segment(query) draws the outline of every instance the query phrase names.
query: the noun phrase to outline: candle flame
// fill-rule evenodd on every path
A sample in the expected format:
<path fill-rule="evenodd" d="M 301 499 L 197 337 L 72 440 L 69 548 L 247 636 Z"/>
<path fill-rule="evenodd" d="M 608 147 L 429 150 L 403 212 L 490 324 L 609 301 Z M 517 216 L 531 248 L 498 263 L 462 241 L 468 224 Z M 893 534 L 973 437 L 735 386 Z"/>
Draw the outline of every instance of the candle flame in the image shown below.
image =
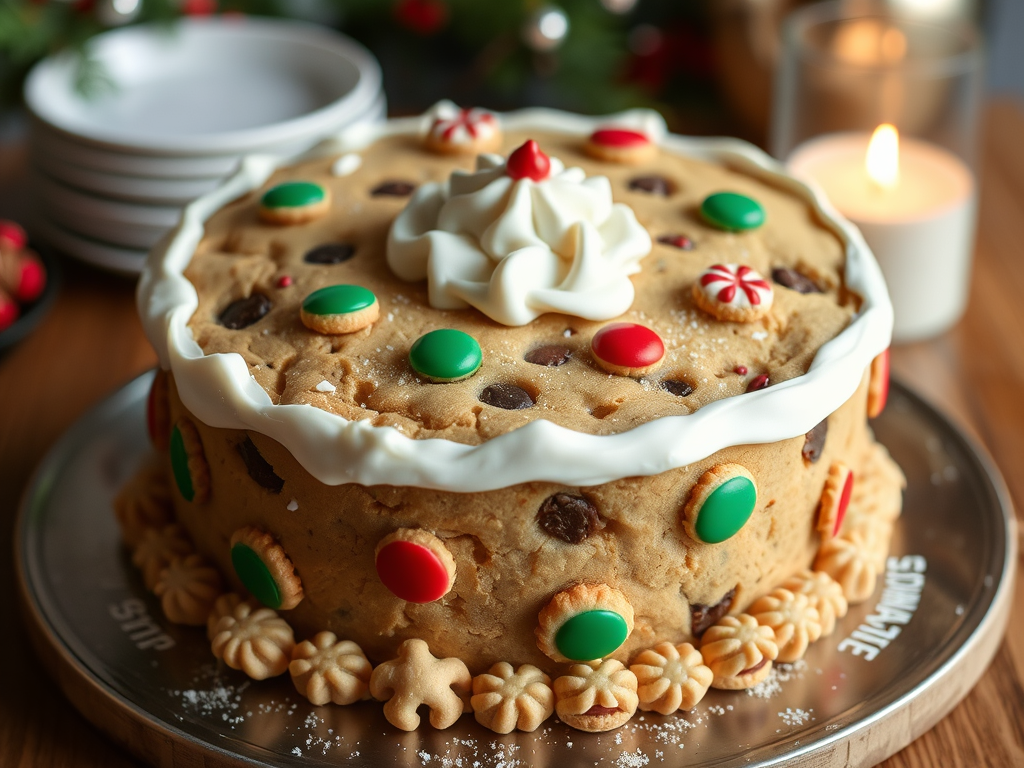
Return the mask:
<path fill-rule="evenodd" d="M 899 176 L 899 138 L 897 129 L 891 124 L 880 124 L 875 130 L 868 145 L 865 161 L 868 176 L 873 182 L 882 188 L 888 190 L 896 186 Z"/>

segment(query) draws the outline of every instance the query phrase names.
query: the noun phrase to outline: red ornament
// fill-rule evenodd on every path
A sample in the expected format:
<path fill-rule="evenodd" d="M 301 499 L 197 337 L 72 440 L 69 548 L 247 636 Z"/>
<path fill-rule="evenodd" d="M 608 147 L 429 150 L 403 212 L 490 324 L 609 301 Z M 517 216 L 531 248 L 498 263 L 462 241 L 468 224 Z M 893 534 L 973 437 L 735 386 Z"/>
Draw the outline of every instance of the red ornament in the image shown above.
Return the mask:
<path fill-rule="evenodd" d="M 402 600 L 415 603 L 428 603 L 439 599 L 447 593 L 451 586 L 451 577 L 445 566 L 434 552 L 427 547 L 410 541 L 396 540 L 381 548 L 376 557 L 376 569 L 383 584 L 394 594 Z"/>
<path fill-rule="evenodd" d="M 766 374 L 760 374 L 750 381 L 745 392 L 753 392 L 767 387 L 769 383 L 769 376 Z"/>
<path fill-rule="evenodd" d="M 854 483 L 854 473 L 850 470 L 847 475 L 839 501 L 833 532 L 833 536 L 837 536 L 840 529 L 852 496 L 852 492 Z"/>
<path fill-rule="evenodd" d="M 35 300 L 42 294 L 46 284 L 46 273 L 42 264 L 34 259 L 26 258 L 22 263 L 20 278 L 16 293 L 17 299 L 23 303 L 29 303 Z"/>
<path fill-rule="evenodd" d="M 277 287 L 282 288 L 290 287 L 293 283 L 292 277 L 285 275 L 279 278 L 277 282 Z"/>
<path fill-rule="evenodd" d="M 592 353 L 601 365 L 610 372 L 631 375 L 644 372 L 661 362 L 665 354 L 664 343 L 657 333 L 643 325 L 631 323 L 614 323 L 601 328 L 594 336 L 591 343 Z"/>
<path fill-rule="evenodd" d="M 644 146 L 650 143 L 650 139 L 642 132 L 627 129 L 613 128 L 604 128 L 593 131 L 589 140 L 595 144 L 608 147 L 625 148 Z"/>
<path fill-rule="evenodd" d="M 516 180 L 528 178 L 536 182 L 544 181 L 550 174 L 550 158 L 540 150 L 539 146 L 535 140 L 530 139 L 510 154 L 506 163 L 506 173 L 512 178 Z"/>
<path fill-rule="evenodd" d="M 437 0 L 399 0 L 394 7 L 394 16 L 401 25 L 419 34 L 426 36 L 435 33 L 445 26 L 448 19 L 448 8 L 446 4 Z"/>
<path fill-rule="evenodd" d="M 182 11 L 185 15 L 198 16 L 205 16 L 214 14 L 217 9 L 217 4 L 216 0 L 183 0 L 182 5 Z"/>
<path fill-rule="evenodd" d="M 890 351 L 888 348 L 871 362 L 868 392 L 867 414 L 869 418 L 874 418 L 881 414 L 886 405 L 889 390 L 890 376 Z"/>
<path fill-rule="evenodd" d="M 25 247 L 27 241 L 27 237 L 24 229 L 15 222 L 6 220 L 0 220 L 0 245 L 7 245 L 16 250 L 20 250 Z"/>
<path fill-rule="evenodd" d="M 0 332 L 11 326 L 17 319 L 20 314 L 18 304 L 0 293 Z"/>

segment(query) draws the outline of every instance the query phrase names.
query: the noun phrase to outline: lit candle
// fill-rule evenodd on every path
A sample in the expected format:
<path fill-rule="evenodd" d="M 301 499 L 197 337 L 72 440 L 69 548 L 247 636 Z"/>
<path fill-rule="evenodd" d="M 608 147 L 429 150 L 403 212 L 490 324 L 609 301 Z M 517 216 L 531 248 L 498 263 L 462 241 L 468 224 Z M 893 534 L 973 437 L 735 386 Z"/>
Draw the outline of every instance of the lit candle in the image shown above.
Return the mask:
<path fill-rule="evenodd" d="M 964 162 L 944 148 L 916 139 L 900 138 L 892 125 L 881 125 L 870 138 L 867 133 L 836 133 L 815 138 L 795 149 L 787 164 L 793 175 L 818 182 L 837 210 L 859 227 L 878 260 L 887 281 L 895 312 L 894 340 L 907 341 L 933 336 L 951 327 L 964 312 L 969 282 L 976 200 L 974 177 Z"/>

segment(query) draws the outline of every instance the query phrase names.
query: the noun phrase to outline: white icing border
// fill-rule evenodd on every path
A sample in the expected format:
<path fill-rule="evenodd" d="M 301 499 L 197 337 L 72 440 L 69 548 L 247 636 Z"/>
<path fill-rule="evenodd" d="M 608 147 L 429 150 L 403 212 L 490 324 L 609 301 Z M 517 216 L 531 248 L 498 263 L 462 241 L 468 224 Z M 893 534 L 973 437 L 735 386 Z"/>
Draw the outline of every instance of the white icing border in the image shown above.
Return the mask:
<path fill-rule="evenodd" d="M 803 197 L 846 244 L 846 283 L 865 300 L 850 325 L 819 350 L 806 374 L 761 390 L 716 401 L 689 415 L 663 417 L 618 434 L 602 436 L 580 433 L 541 419 L 475 446 L 439 439 L 412 439 L 392 427 L 374 427 L 367 421 L 352 421 L 307 404 L 274 405 L 238 353 L 204 355 L 187 325 L 198 304 L 198 294 L 183 273 L 203 235 L 203 222 L 223 206 L 263 184 L 277 167 L 312 157 L 359 151 L 383 136 L 426 132 L 433 114 L 374 125 L 357 125 L 299 157 L 250 156 L 226 184 L 188 205 L 178 226 L 151 251 L 138 286 L 138 303 L 145 330 L 164 368 L 172 370 L 181 401 L 199 419 L 212 427 L 255 430 L 282 443 L 308 472 L 325 484 L 404 485 L 459 492 L 487 491 L 536 480 L 581 486 L 595 485 L 633 476 L 648 476 L 694 463 L 728 446 L 776 442 L 806 433 L 853 395 L 867 367 L 889 344 L 894 316 L 880 269 L 859 231 L 834 210 L 821 191 L 786 176 L 778 163 L 752 145 L 733 139 L 700 139 L 669 135 L 659 115 L 642 109 L 594 119 L 540 108 L 499 115 L 503 128 L 589 135 L 599 125 L 615 124 L 642 129 L 669 151 L 729 165 Z"/>

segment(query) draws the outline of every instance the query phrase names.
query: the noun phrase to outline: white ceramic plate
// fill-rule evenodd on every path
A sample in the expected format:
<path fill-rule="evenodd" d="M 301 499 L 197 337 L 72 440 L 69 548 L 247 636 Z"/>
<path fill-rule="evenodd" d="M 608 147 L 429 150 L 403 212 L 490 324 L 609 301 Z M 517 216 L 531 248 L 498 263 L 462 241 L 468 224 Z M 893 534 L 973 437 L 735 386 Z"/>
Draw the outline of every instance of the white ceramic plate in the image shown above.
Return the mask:
<path fill-rule="evenodd" d="M 37 173 L 32 177 L 33 186 L 45 212 L 54 206 L 76 217 L 84 218 L 91 217 L 118 224 L 140 225 L 157 228 L 164 230 L 176 224 L 181 216 L 181 208 L 174 206 L 145 205 L 109 200 L 81 192 L 60 182 Z"/>
<path fill-rule="evenodd" d="M 102 242 L 113 247 L 147 251 L 167 232 L 168 228 L 112 222 L 96 217 L 77 215 L 60 208 L 51 206 L 46 208 L 46 214 L 51 221 L 74 234 Z"/>
<path fill-rule="evenodd" d="M 66 229 L 42 216 L 37 216 L 34 225 L 44 239 L 61 252 L 97 267 L 127 276 L 137 276 L 141 270 L 147 254 L 146 250 L 119 247 L 78 235 Z"/>
<path fill-rule="evenodd" d="M 213 190 L 222 183 L 221 177 L 166 179 L 126 176 L 77 166 L 58 160 L 46 153 L 33 153 L 33 160 L 38 169 L 55 180 L 76 188 L 86 194 L 92 194 L 145 204 L 183 206 L 195 198 Z"/>
<path fill-rule="evenodd" d="M 109 148 L 163 155 L 239 154 L 325 135 L 368 109 L 380 93 L 381 75 L 376 61 L 362 46 L 328 29 L 309 24 L 252 18 L 185 19 L 170 26 L 142 25 L 105 33 L 90 41 L 91 55 L 102 65 L 115 87 L 93 98 L 84 98 L 75 88 L 77 57 L 69 52 L 42 60 L 30 73 L 25 86 L 25 102 L 38 118 L 68 135 Z"/>

